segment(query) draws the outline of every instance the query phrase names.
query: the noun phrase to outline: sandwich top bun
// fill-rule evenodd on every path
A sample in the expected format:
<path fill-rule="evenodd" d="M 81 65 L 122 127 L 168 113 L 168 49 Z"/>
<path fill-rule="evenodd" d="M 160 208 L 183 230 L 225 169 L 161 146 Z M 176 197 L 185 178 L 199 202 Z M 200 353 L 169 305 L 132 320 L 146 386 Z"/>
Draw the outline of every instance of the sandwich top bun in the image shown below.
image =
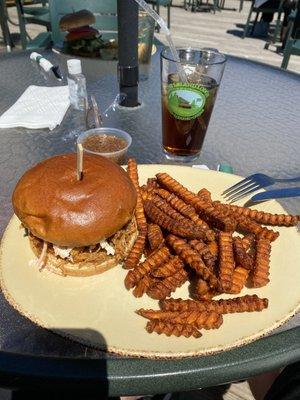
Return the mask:
<path fill-rule="evenodd" d="M 85 26 L 94 24 L 96 21 L 95 16 L 90 11 L 86 10 L 81 10 L 76 12 L 64 15 L 61 19 L 59 23 L 59 26 L 62 31 L 69 31 L 69 30 Z"/>
<path fill-rule="evenodd" d="M 59 246 L 75 247 L 88 246 L 98 243 L 114 234 L 132 219 L 133 214 L 136 203 L 136 191 L 126 172 L 115 163 L 104 157 L 84 154 L 83 163 L 83 179 L 78 182 L 76 174 L 76 153 L 55 156 L 39 163 L 25 173 L 19 181 L 14 191 L 12 200 L 15 213 L 24 225 L 32 234 L 41 239 Z"/>

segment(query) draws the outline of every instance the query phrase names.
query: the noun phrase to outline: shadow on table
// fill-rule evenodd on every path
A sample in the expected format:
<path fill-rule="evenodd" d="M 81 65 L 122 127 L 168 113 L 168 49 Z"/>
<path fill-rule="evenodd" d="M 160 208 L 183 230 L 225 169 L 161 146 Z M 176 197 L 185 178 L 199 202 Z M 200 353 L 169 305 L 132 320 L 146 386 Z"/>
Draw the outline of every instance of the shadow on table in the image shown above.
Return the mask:
<path fill-rule="evenodd" d="M 87 400 L 91 399 L 104 400 L 108 398 L 109 384 L 107 374 L 107 365 L 106 342 L 104 337 L 98 332 L 92 329 L 66 329 L 56 329 L 51 331 L 64 337 L 65 345 L 67 347 L 71 345 L 73 341 L 80 342 L 84 345 L 96 343 L 100 344 L 102 356 L 98 357 L 93 360 L 95 372 L 97 369 L 97 376 L 94 376 L 84 358 L 89 359 L 88 355 L 90 347 L 83 346 L 86 350 L 78 361 L 78 357 L 66 358 L 56 358 L 57 362 L 53 365 L 50 357 L 47 365 L 47 357 L 39 358 L 36 363 L 27 362 L 26 376 L 19 380 L 17 376 L 10 379 L 12 383 L 10 387 L 13 391 L 10 398 L 12 400 L 21 400 L 25 399 L 36 400 L 55 400 L 82 399 Z M 73 368 L 72 363 L 74 359 L 74 363 L 83 361 L 80 365 L 76 364 L 76 368 Z M 40 362 L 40 376 L 36 371 Z M 53 335 L 54 342 L 56 335 Z M 50 340 L 52 336 L 47 336 Z M 74 342 L 74 345 L 78 344 Z"/>
<path fill-rule="evenodd" d="M 172 400 L 223 400 L 223 396 L 228 390 L 230 386 L 229 383 L 228 385 L 216 386 L 217 387 L 206 388 L 199 390 L 185 392 L 177 393 L 173 393 L 172 396 Z"/>

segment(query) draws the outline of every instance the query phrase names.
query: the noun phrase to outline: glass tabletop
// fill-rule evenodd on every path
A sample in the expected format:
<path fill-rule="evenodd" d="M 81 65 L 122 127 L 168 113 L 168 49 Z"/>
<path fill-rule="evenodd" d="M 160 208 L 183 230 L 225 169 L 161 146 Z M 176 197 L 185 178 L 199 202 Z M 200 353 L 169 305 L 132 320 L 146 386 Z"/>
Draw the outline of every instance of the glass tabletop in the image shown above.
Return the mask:
<path fill-rule="evenodd" d="M 194 164 L 205 164 L 211 169 L 216 169 L 219 163 L 230 164 L 236 174 L 245 176 L 258 171 L 283 178 L 299 175 L 300 164 L 298 150 L 300 146 L 299 123 L 300 85 L 300 75 L 283 71 L 261 64 L 238 58 L 228 57 L 228 61 L 201 155 Z M 84 129 L 82 118 L 69 110 L 61 125 L 53 131 L 45 130 L 34 131 L 22 128 L 0 129 L 1 199 L 0 231 L 3 232 L 12 214 L 10 197 L 17 180 L 25 170 L 42 159 L 58 153 L 73 151 L 76 137 Z M 140 83 L 139 90 L 140 106 L 134 109 L 116 108 L 106 121 L 109 126 L 121 128 L 130 133 L 134 140 L 129 153 L 136 158 L 139 163 L 167 163 L 161 149 L 161 118 L 159 52 L 153 58 L 149 79 Z M 92 359 L 122 360 L 123 369 L 125 359 L 87 347 L 63 338 L 35 325 L 12 308 L 0 293 L 0 350 L 10 352 L 35 356 L 44 356 Z M 0 114 L 9 108 L 30 84 L 46 85 L 46 82 L 30 62 L 28 51 L 0 57 Z M 82 72 L 86 75 L 89 95 L 95 95 L 101 109 L 107 108 L 118 93 L 118 86 L 115 62 L 104 62 L 100 60 L 84 60 Z M 300 213 L 300 198 L 280 201 L 289 213 Z M 66 70 L 66 57 L 46 51 L 44 55 L 54 63 L 60 63 L 63 74 Z M 300 325 L 299 317 L 295 317 L 279 329 L 282 331 Z M 190 362 L 191 371 L 195 361 Z M 235 350 L 239 355 L 244 350 Z M 204 359 L 215 359 L 216 355 Z"/>

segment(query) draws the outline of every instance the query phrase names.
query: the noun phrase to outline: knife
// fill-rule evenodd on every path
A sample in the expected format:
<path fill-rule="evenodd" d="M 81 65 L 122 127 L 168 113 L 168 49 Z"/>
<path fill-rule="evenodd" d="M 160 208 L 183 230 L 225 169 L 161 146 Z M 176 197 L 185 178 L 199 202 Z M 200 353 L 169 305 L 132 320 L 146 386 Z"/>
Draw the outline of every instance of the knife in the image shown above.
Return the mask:
<path fill-rule="evenodd" d="M 249 200 L 252 202 L 257 202 L 266 200 L 271 199 L 283 198 L 294 197 L 300 196 L 300 187 L 293 187 L 295 188 L 290 188 L 278 189 L 270 190 L 256 194 Z"/>

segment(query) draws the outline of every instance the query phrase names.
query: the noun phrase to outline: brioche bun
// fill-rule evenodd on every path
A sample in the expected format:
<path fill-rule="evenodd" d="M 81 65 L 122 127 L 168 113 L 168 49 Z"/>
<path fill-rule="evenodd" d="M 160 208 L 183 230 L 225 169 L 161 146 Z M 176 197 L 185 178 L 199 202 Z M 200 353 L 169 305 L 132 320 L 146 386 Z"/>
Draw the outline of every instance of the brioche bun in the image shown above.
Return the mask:
<path fill-rule="evenodd" d="M 65 15 L 60 19 L 59 26 L 62 31 L 67 31 L 78 28 L 84 26 L 94 24 L 96 21 L 95 16 L 89 11 L 84 9 L 79 11 Z"/>
<path fill-rule="evenodd" d="M 115 163 L 104 157 L 84 154 L 83 161 L 83 179 L 78 182 L 76 174 L 76 153 L 55 156 L 39 163 L 25 173 L 18 182 L 13 194 L 12 200 L 15 213 L 26 228 L 36 237 L 59 246 L 74 247 L 91 246 L 113 235 L 128 223 L 132 219 L 136 203 L 136 191 L 130 179 L 125 171 Z"/>

